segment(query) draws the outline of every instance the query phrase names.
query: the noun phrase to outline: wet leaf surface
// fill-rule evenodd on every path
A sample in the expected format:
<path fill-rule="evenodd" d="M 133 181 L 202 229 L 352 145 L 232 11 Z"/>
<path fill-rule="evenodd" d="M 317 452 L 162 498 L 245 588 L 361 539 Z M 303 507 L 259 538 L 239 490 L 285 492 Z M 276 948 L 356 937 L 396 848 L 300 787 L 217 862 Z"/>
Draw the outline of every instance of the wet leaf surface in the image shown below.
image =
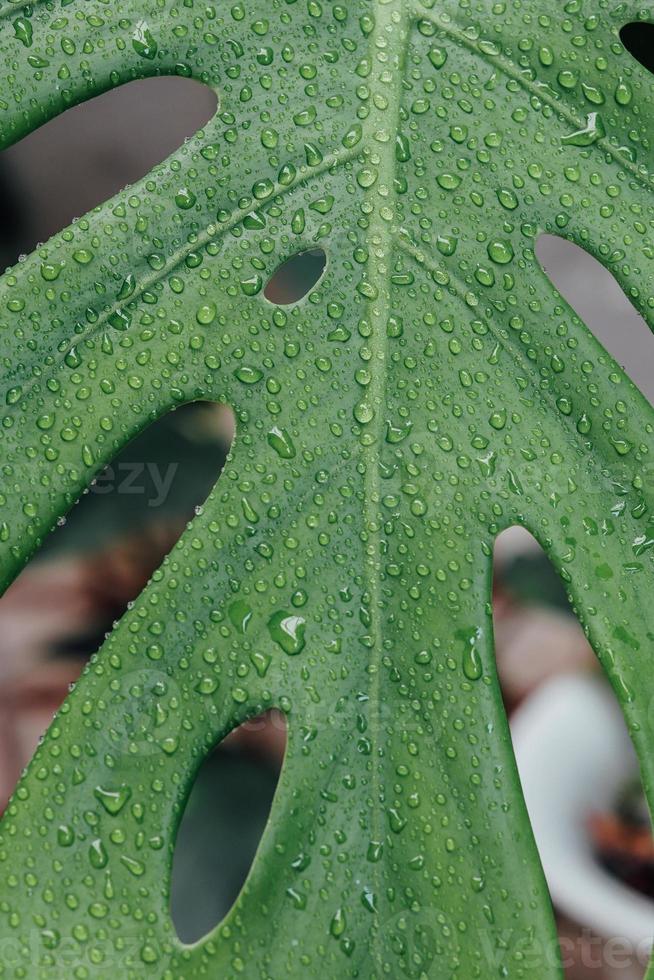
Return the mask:
<path fill-rule="evenodd" d="M 178 545 L 106 642 L 55 720 L 4 816 L 0 837 L 1 929 L 12 950 L 3 975 L 61 977 L 63 962 L 78 977 L 533 977 L 559 977 L 551 908 L 522 802 L 494 665 L 490 603 L 491 557 L 496 534 L 516 522 L 529 528 L 552 558 L 624 707 L 650 793 L 652 784 L 651 581 L 652 410 L 549 284 L 533 253 L 541 231 L 568 236 L 608 266 L 638 309 L 652 323 L 652 76 L 620 45 L 619 29 L 639 16 L 637 7 L 525 2 L 519 6 L 371 0 L 205 4 L 73 2 L 2 8 L 0 138 L 6 146 L 67 107 L 133 78 L 157 74 L 191 75 L 217 90 L 220 110 L 207 127 L 151 175 L 73 225 L 3 277 L 0 300 L 4 392 L 0 534 L 4 582 L 9 582 L 102 466 L 147 423 L 178 404 L 202 398 L 231 405 L 238 421 L 236 442 L 222 478 Z M 168 903 L 175 832 L 195 773 L 212 746 L 240 723 L 274 706 L 288 717 L 288 750 L 272 814 L 247 884 L 225 922 L 193 948 L 176 939 Z M 281 264 L 309 250 L 323 250 L 327 265 L 312 291 L 295 305 L 270 303 L 263 290 Z"/>

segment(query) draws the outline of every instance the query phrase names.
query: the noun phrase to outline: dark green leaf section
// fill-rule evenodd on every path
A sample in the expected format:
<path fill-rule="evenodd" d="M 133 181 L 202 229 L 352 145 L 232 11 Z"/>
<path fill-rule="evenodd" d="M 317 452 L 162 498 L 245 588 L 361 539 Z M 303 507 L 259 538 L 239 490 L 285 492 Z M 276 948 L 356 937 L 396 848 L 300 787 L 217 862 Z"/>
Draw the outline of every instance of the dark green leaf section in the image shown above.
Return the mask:
<path fill-rule="evenodd" d="M 51 727 L 6 813 L 0 835 L 2 977 L 317 977 L 552 978 L 560 976 L 551 910 L 520 793 L 494 666 L 490 604 L 491 553 L 497 532 L 516 522 L 529 527 L 551 555 L 624 706 L 651 799 L 653 734 L 651 706 L 652 412 L 553 289 L 533 256 L 540 231 L 563 233 L 592 252 L 612 271 L 639 309 L 652 320 L 652 77 L 620 46 L 619 29 L 640 15 L 635 4 L 525 3 L 513 6 L 379 0 L 222 3 L 75 0 L 2 7 L 0 132 L 5 146 L 69 105 L 136 77 L 164 73 L 190 74 L 218 91 L 221 107 L 212 123 L 146 179 L 72 226 L 3 277 L 0 301 L 4 398 L 0 532 L 4 581 L 13 576 L 100 468 L 132 436 L 175 404 L 202 398 L 230 403 L 238 416 L 237 439 L 225 472 L 201 513 L 92 663 Z M 194 776 L 209 748 L 244 719 L 274 705 L 289 718 L 289 750 L 269 825 L 245 889 L 225 922 L 195 947 L 179 944 L 168 911 L 173 836 Z M 289 256 L 324 248 L 328 268 L 315 290 L 298 305 L 275 307 L 262 294 L 271 275 Z M 149 727 L 130 715 L 133 685 L 151 685 L 158 698 Z"/>

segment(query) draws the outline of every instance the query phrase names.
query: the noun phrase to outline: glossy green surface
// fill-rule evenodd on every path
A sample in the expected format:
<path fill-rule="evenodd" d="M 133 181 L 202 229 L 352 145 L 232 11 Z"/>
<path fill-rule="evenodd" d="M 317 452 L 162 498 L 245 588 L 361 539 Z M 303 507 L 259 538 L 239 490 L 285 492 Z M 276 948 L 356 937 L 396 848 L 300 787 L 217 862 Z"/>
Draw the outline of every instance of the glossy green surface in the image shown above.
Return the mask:
<path fill-rule="evenodd" d="M 8 977 L 305 978 L 558 978 L 553 916 L 520 793 L 494 665 L 490 595 L 492 548 L 498 531 L 519 522 L 535 534 L 557 566 L 624 707 L 651 794 L 652 778 L 652 411 L 551 286 L 534 257 L 535 238 L 544 230 L 571 237 L 607 265 L 644 316 L 653 319 L 652 77 L 620 46 L 618 30 L 639 14 L 635 3 L 466 3 L 393 0 L 205 2 L 68 0 L 0 8 L 0 138 L 6 146 L 68 106 L 136 77 L 160 73 L 192 75 L 218 91 L 216 119 L 152 175 L 72 226 L 3 277 L 0 295 L 3 385 L 0 518 L 3 578 L 8 583 L 102 465 L 133 435 L 177 403 L 203 398 L 230 403 L 238 419 L 233 455 L 203 510 L 92 663 L 50 729 L 5 815 L 0 832 L 0 975 Z M 197 768 L 211 746 L 242 721 L 273 705 L 287 714 L 290 744 L 272 815 L 245 889 L 226 921 L 194 948 L 177 941 L 167 896 L 175 831 Z M 283 260 L 312 247 L 325 249 L 328 269 L 308 298 L 285 308 L 267 302 L 262 289 Z M 145 718 L 132 708 L 143 697 L 154 706 Z"/>

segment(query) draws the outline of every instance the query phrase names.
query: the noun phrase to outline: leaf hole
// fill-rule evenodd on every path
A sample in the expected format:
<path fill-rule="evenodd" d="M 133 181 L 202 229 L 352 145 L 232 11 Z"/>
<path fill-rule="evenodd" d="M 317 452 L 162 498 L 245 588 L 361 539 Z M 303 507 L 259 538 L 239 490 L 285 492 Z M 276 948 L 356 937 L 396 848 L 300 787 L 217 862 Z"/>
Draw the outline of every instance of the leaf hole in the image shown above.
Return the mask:
<path fill-rule="evenodd" d="M 605 349 L 623 368 L 626 374 L 650 402 L 654 401 L 654 339 L 646 323 L 629 301 L 615 278 L 600 262 L 578 245 L 553 235 L 544 234 L 539 237 L 536 247 L 536 255 L 545 273 L 560 294 L 568 303 Z"/>
<path fill-rule="evenodd" d="M 516 761 L 529 818 L 554 907 L 561 942 L 570 976 L 583 974 L 591 938 L 597 963 L 605 962 L 617 935 L 625 949 L 619 965 L 630 976 L 642 976 L 651 943 L 654 884 L 651 825 L 635 754 L 617 698 L 569 604 L 565 589 L 552 562 L 531 534 L 522 527 L 511 527 L 498 536 L 495 548 L 493 607 L 497 666 L 509 718 Z"/>
<path fill-rule="evenodd" d="M 112 459 L 0 599 L 0 813 L 47 726 L 85 664 L 176 543 L 198 506 L 202 504 L 221 474 L 234 432 L 234 415 L 230 408 L 213 403 L 197 402 L 173 410 L 148 426 Z"/>
<path fill-rule="evenodd" d="M 72 220 L 111 198 L 126 186 L 135 183 L 174 152 L 214 116 L 217 108 L 217 96 L 209 87 L 191 79 L 163 76 L 132 81 L 66 110 L 0 153 L 0 214 L 4 219 L 0 226 L 0 255 L 5 265 L 14 264 L 20 255 L 30 253 L 36 246 L 70 224 Z"/>
<path fill-rule="evenodd" d="M 327 257 L 324 249 L 311 249 L 294 255 L 279 266 L 269 281 L 264 292 L 266 299 L 277 305 L 289 305 L 297 303 L 307 295 L 318 284 L 324 273 L 327 263 Z"/>
<path fill-rule="evenodd" d="M 269 817 L 286 747 L 286 724 L 284 716 L 275 710 L 240 725 L 218 745 L 201 765 L 188 798 L 178 830 L 173 858 L 170 903 L 172 920 L 181 942 L 190 944 L 202 939 L 223 920 L 236 900 L 246 880 Z"/>
<path fill-rule="evenodd" d="M 627 23 L 620 31 L 620 38 L 624 46 L 634 59 L 650 72 L 654 73 L 654 24 L 640 21 Z"/>
<path fill-rule="evenodd" d="M 569 666 L 573 669 L 581 669 L 595 664 L 594 655 L 576 619 L 571 613 L 566 591 L 551 561 L 533 536 L 524 527 L 514 526 L 501 533 L 496 540 L 494 554 L 495 561 L 493 599 L 494 625 L 498 671 L 507 708 L 510 712 L 539 685 L 561 670 Z"/>

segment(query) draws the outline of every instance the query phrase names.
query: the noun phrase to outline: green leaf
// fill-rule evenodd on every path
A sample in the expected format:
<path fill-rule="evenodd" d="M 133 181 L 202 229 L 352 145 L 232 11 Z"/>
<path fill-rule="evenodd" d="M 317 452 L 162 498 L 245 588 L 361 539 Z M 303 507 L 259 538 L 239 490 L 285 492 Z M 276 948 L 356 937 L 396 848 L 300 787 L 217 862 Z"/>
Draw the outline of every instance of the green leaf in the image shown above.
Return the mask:
<path fill-rule="evenodd" d="M 72 226 L 3 277 L 0 303 L 5 409 L 2 425 L 1 570 L 8 583 L 104 463 L 151 420 L 181 403 L 204 397 L 233 405 L 239 426 L 233 453 L 213 494 L 143 595 L 121 621 L 56 718 L 7 810 L 0 833 L 0 908 L 6 976 L 78 977 L 534 977 L 560 977 L 551 908 L 521 796 L 494 664 L 490 599 L 492 549 L 497 532 L 517 522 L 531 529 L 555 563 L 625 711 L 652 803 L 652 615 L 652 410 L 553 289 L 533 255 L 540 231 L 564 234 L 600 259 L 652 323 L 652 77 L 621 48 L 618 31 L 638 7 L 526 2 L 512 6 L 378 0 L 225 3 L 71 2 L 2 7 L 0 137 L 5 146 L 76 102 L 145 74 L 191 74 L 220 94 L 216 119 L 152 175 Z M 271 818 L 244 891 L 227 919 L 204 942 L 186 948 L 177 940 L 168 909 L 173 838 L 196 771 L 211 747 L 242 721 L 274 705 L 288 716 L 289 747 Z M 328 255 L 325 276 L 307 298 L 286 308 L 270 304 L 262 289 L 282 261 L 316 247 Z M 158 699 L 149 726 L 131 717 L 138 690 Z"/>

